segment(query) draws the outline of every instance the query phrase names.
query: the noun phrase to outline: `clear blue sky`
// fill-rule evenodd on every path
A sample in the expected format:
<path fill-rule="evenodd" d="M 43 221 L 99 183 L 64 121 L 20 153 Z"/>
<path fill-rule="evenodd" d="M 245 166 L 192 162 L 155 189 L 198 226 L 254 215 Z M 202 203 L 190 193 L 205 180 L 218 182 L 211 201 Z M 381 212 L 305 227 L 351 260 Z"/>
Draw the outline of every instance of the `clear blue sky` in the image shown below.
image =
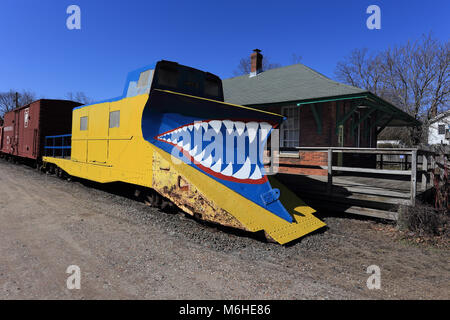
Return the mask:
<path fill-rule="evenodd" d="M 368 48 L 375 51 L 416 39 L 431 30 L 438 39 L 447 40 L 450 33 L 449 22 L 450 0 L 413 1 L 399 0 L 368 1 L 364 0 L 253 1 L 215 0 L 142 1 L 64 0 L 0 0 L 0 91 L 28 89 L 34 91 L 39 97 L 62 98 L 69 91 L 82 91 L 95 100 L 110 98 L 121 94 L 126 76 L 129 71 L 162 59 L 171 60 L 216 74 L 222 78 L 231 77 L 240 59 L 250 54 L 253 48 L 259 48 L 271 61 L 286 65 L 292 64 L 291 58 L 294 53 L 303 57 L 302 63 L 330 77 L 334 77 L 335 64 L 344 58 L 353 48 Z M 376 3 L 381 9 L 381 30 L 369 30 L 366 26 L 366 7 Z M 76 3 L 81 9 L 81 30 L 70 30 L 66 29 L 67 7 Z"/>

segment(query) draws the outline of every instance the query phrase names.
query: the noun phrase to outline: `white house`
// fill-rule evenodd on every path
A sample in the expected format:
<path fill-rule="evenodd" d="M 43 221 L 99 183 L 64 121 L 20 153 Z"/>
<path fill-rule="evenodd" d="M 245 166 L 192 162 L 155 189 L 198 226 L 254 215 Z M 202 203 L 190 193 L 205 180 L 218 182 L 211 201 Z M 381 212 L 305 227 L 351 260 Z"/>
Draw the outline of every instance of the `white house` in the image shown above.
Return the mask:
<path fill-rule="evenodd" d="M 377 140 L 377 148 L 402 148 L 406 146 L 404 142 L 401 140 Z"/>
<path fill-rule="evenodd" d="M 428 132 L 428 144 L 431 145 L 439 144 L 450 145 L 450 110 L 447 111 L 442 113 L 438 115 L 430 121 Z"/>

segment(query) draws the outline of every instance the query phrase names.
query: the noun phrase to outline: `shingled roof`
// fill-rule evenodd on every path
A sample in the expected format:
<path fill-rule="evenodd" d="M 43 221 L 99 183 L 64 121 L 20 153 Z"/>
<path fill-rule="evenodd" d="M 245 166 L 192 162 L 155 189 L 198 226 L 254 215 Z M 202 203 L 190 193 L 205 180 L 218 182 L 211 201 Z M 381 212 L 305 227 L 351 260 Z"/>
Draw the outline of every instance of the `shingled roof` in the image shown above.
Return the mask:
<path fill-rule="evenodd" d="M 224 93 L 224 100 L 229 103 L 259 108 L 263 108 L 268 105 L 277 104 L 291 104 L 318 103 L 327 101 L 354 100 L 358 99 L 366 104 L 371 104 L 383 111 L 383 116 L 388 126 L 417 126 L 421 123 L 388 102 L 373 94 L 369 91 L 352 86 L 337 82 L 302 64 L 292 65 L 268 70 L 251 77 L 248 74 L 240 76 L 222 80 Z"/>
<path fill-rule="evenodd" d="M 289 101 L 295 101 L 334 96 L 361 93 L 368 91 L 362 89 L 337 82 L 330 79 L 302 64 L 295 64 L 289 66 L 267 70 L 253 77 L 245 75 L 223 80 L 224 97 L 226 102 L 242 105 L 252 105 L 273 103 Z"/>

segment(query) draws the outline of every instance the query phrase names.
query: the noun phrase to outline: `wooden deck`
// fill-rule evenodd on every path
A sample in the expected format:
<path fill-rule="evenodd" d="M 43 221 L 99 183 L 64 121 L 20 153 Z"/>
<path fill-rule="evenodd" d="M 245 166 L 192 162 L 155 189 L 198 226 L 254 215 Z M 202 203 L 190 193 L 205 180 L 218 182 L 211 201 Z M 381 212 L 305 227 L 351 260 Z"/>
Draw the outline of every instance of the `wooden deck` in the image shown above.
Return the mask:
<path fill-rule="evenodd" d="M 322 210 L 351 213 L 393 220 L 397 219 L 397 205 L 414 205 L 416 197 L 420 197 L 431 189 L 436 162 L 433 154 L 429 151 L 413 149 L 366 149 L 344 148 L 300 148 L 303 155 L 305 151 L 318 152 L 326 152 L 328 156 L 328 166 L 319 165 L 318 169 L 327 170 L 328 176 L 285 173 L 278 173 L 276 177 L 296 193 L 306 202 L 318 211 Z M 385 169 L 377 164 L 377 168 L 367 168 L 333 165 L 333 154 L 344 153 L 370 153 L 379 155 L 388 154 L 406 154 L 407 163 L 402 170 Z M 291 153 L 289 167 L 295 166 Z M 280 170 L 283 162 L 280 161 Z M 284 155 L 279 155 L 281 160 Z M 299 163 L 297 168 L 302 167 Z"/>
<path fill-rule="evenodd" d="M 324 176 L 278 174 L 277 178 L 290 187 L 301 198 L 317 210 L 337 211 L 342 212 L 365 215 L 393 220 L 397 220 L 397 213 L 391 210 L 400 204 L 407 205 L 411 204 L 410 182 L 408 178 L 396 179 L 382 178 L 374 176 L 357 176 L 353 175 L 337 176 L 333 176 L 333 184 L 330 196 L 327 189 L 328 178 Z M 432 187 L 429 185 L 427 190 Z"/>

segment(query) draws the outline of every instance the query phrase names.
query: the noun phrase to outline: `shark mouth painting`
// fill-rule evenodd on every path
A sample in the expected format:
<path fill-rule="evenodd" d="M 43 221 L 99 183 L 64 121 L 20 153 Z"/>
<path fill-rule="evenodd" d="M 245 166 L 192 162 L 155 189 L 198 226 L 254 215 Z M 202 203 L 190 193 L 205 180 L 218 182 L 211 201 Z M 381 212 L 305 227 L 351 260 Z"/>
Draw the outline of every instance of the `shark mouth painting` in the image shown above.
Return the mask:
<path fill-rule="evenodd" d="M 210 120 L 196 121 L 165 132 L 156 136 L 155 139 L 166 143 L 176 148 L 183 154 L 182 160 L 189 164 L 193 164 L 203 171 L 219 179 L 241 183 L 252 184 L 259 184 L 267 182 L 267 178 L 264 173 L 263 157 L 264 145 L 272 127 L 268 122 L 225 120 Z"/>
<path fill-rule="evenodd" d="M 171 92 L 154 90 L 151 94 L 142 115 L 142 134 L 145 140 L 170 155 L 174 164 L 184 164 L 194 168 L 205 175 L 205 182 L 211 178 L 270 212 L 291 223 L 293 219 L 281 203 L 279 190 L 272 188 L 264 167 L 263 156 L 265 152 L 266 143 L 272 131 L 278 127 L 283 120 L 282 116 L 245 107 L 232 105 L 221 102 L 187 96 Z"/>

